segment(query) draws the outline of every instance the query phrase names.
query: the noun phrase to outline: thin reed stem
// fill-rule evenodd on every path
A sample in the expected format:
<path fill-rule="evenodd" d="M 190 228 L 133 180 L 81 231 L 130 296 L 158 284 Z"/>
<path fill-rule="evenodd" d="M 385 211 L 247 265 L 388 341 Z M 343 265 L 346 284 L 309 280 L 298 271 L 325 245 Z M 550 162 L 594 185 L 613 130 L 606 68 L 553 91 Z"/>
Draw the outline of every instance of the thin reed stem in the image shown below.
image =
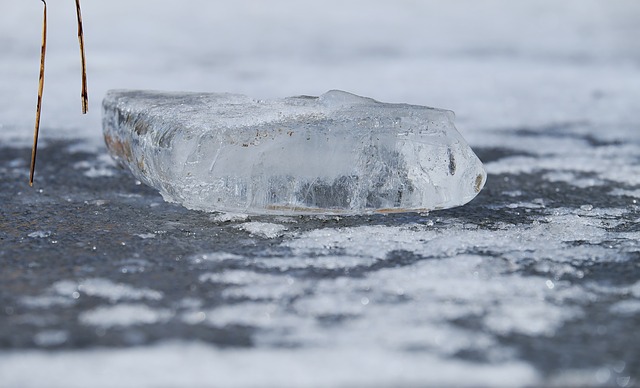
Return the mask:
<path fill-rule="evenodd" d="M 82 20 L 80 4 L 80 0 L 76 0 L 76 7 L 78 27 L 78 37 L 80 49 L 81 56 L 82 74 L 82 88 L 81 92 L 82 104 L 82 113 L 86 114 L 88 110 L 88 101 L 87 80 L 86 63 L 85 56 L 84 41 Z"/>
<path fill-rule="evenodd" d="M 29 186 L 33 186 L 34 174 L 35 170 L 37 147 L 39 132 L 40 121 L 43 90 L 44 86 L 45 64 L 47 30 L 47 5 L 45 0 L 41 0 L 44 5 L 43 16 L 43 22 L 42 37 L 40 65 L 39 82 L 36 115 L 34 134 L 34 138 L 32 150 L 29 182 Z"/>

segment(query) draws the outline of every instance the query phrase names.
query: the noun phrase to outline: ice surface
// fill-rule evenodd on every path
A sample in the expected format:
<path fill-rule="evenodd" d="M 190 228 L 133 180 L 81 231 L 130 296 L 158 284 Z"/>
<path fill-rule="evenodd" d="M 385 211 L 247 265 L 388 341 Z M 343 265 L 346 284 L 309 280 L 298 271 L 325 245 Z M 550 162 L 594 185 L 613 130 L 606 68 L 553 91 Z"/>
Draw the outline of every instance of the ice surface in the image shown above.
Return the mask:
<path fill-rule="evenodd" d="M 177 93 L 117 90 L 108 92 L 103 102 L 103 128 L 106 143 L 113 157 L 131 170 L 138 179 L 159 190 L 166 200 L 180 203 L 190 209 L 231 211 L 254 213 L 345 213 L 426 211 L 463 205 L 475 197 L 484 185 L 486 174 L 480 161 L 454 127 L 452 111 L 405 104 L 387 104 L 334 89 L 318 97 L 301 96 L 266 101 L 233 94 Z"/>

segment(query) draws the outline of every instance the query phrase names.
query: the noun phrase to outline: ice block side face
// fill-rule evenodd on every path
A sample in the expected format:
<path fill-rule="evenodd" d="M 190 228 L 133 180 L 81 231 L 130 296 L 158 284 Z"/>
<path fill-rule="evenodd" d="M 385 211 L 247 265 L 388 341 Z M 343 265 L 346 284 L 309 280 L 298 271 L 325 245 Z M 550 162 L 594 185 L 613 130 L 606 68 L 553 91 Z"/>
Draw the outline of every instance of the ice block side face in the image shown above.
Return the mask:
<path fill-rule="evenodd" d="M 302 96 L 266 101 L 233 94 L 179 93 L 116 90 L 108 92 L 103 102 L 103 128 L 106 144 L 113 158 L 126 167 L 142 182 L 159 190 L 165 199 L 196 210 L 284 214 L 322 213 L 327 214 L 356 214 L 376 212 L 403 212 L 435 210 L 463 205 L 475 197 L 483 187 L 487 176 L 481 162 L 454 127 L 452 111 L 402 104 L 388 104 L 340 91 L 330 91 L 318 97 Z"/>

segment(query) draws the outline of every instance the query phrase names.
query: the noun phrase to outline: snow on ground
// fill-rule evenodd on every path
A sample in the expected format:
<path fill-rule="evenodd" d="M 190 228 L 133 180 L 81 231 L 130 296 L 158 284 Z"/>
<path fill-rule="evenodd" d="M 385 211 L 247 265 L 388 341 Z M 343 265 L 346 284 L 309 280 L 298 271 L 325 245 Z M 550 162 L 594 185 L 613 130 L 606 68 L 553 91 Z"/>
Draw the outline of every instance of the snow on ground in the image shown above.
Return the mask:
<path fill-rule="evenodd" d="M 231 387 L 240 386 L 293 387 L 308 386 L 409 386 L 418 385 L 447 386 L 464 384 L 466 380 L 460 371 L 474 376 L 473 385 L 510 386 L 509 381 L 530 383 L 535 381 L 535 373 L 528 367 L 520 363 L 509 363 L 488 367 L 479 367 L 471 363 L 445 360 L 424 355 L 416 356 L 404 353 L 391 354 L 375 349 L 359 349 L 285 350 L 220 350 L 200 344 L 170 343 L 146 348 L 135 348 L 124 350 L 96 350 L 85 352 L 63 352 L 57 355 L 44 353 L 26 352 L 7 359 L 1 358 L 0 374 L 10 377 L 3 381 L 10 386 L 23 386 L 24 380 L 12 377 L 31 374 L 30 386 L 102 387 L 138 387 L 142 384 L 150 387 L 167 386 L 196 386 L 207 385 Z M 73 364 L 75 378 L 72 383 L 57 373 Z M 181 366 L 179 370 L 174 369 L 177 364 Z M 33 374 L 33 370 L 38 370 L 39 374 Z M 370 356 L 361 357 L 363 352 Z"/>

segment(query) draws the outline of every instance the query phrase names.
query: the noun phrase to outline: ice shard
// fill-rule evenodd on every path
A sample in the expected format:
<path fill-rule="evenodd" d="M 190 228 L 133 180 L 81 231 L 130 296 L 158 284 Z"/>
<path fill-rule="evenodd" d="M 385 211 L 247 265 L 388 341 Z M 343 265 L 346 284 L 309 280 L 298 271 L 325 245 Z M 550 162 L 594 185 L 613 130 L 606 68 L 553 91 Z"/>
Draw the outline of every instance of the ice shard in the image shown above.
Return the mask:
<path fill-rule="evenodd" d="M 460 206 L 472 200 L 483 187 L 486 177 L 482 164 L 453 125 L 454 115 L 451 111 L 405 104 L 387 104 L 334 89 L 318 97 L 302 96 L 271 100 L 257 100 L 241 95 L 221 93 L 197 93 L 114 90 L 108 92 L 103 102 L 103 128 L 106 144 L 114 159 L 128 168 L 142 182 L 159 190 L 165 200 L 179 203 L 190 209 L 265 214 L 357 214 L 379 212 L 419 212 Z"/>

